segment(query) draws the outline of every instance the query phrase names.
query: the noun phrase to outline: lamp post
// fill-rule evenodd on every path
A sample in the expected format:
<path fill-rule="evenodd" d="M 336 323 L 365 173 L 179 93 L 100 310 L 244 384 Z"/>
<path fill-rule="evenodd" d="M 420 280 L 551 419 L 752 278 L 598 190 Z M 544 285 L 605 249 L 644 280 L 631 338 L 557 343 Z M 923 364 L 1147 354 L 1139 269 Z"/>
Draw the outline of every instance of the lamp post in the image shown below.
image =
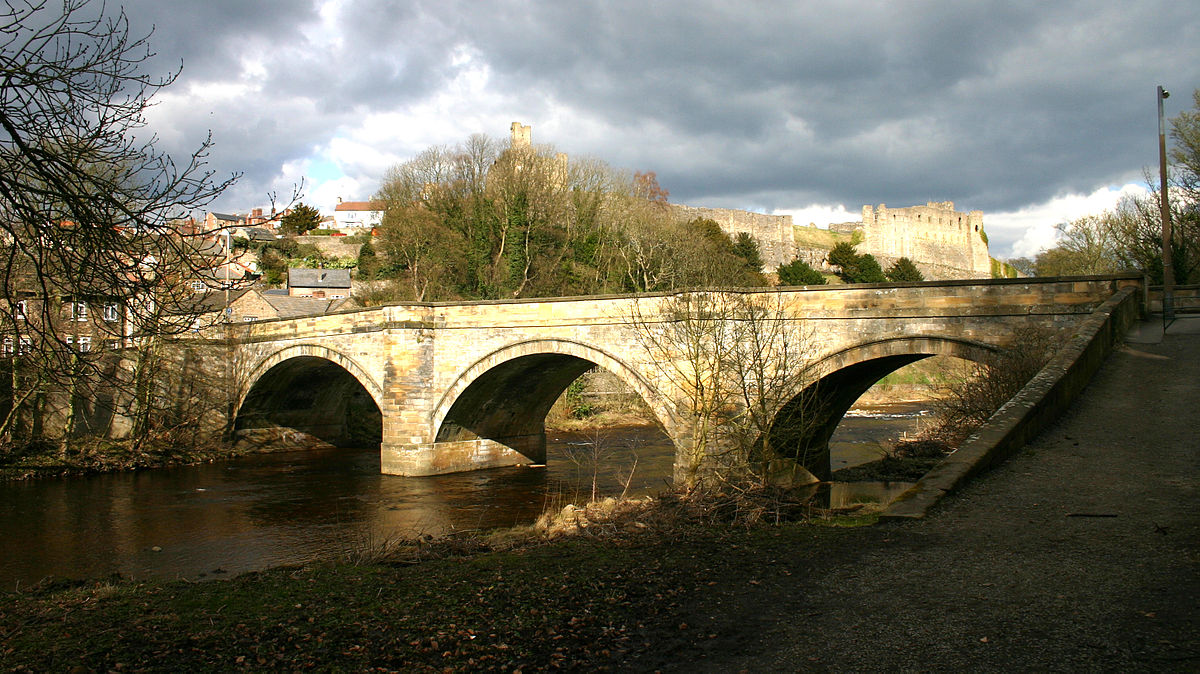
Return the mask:
<path fill-rule="evenodd" d="M 1162 228 L 1163 297 L 1162 302 L 1164 321 L 1174 320 L 1173 294 L 1174 276 L 1172 258 L 1172 243 L 1171 220 L 1168 197 L 1165 133 L 1165 126 L 1163 108 L 1163 101 L 1169 97 L 1169 93 L 1160 84 L 1157 88 L 1158 121 L 1159 127 L 1160 181 L 1160 209 Z"/>

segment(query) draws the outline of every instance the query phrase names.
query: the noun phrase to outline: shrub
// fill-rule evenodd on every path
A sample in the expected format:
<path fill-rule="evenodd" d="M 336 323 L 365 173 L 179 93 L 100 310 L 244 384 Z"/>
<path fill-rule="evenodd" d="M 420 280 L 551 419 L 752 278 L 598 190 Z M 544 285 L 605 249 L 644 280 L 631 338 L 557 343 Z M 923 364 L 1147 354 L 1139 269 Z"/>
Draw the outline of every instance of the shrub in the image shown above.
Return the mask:
<path fill-rule="evenodd" d="M 906 257 L 901 257 L 893 263 L 886 273 L 887 279 L 894 282 L 917 282 L 925 280 L 923 275 L 911 260 Z"/>
<path fill-rule="evenodd" d="M 827 283 L 827 279 L 821 273 L 799 258 L 796 258 L 787 264 L 779 267 L 777 273 L 781 285 L 791 286 L 804 285 L 823 285 Z"/>
<path fill-rule="evenodd" d="M 975 363 L 970 374 L 966 378 L 951 382 L 939 388 L 939 396 L 934 403 L 935 422 L 931 428 L 922 435 L 926 438 L 956 447 L 972 432 L 984 423 L 1003 405 L 1019 392 L 1032 377 L 1038 373 L 1050 358 L 1056 347 L 1055 334 L 1047 330 L 1029 329 L 1018 332 L 1012 345 L 981 362 Z"/>

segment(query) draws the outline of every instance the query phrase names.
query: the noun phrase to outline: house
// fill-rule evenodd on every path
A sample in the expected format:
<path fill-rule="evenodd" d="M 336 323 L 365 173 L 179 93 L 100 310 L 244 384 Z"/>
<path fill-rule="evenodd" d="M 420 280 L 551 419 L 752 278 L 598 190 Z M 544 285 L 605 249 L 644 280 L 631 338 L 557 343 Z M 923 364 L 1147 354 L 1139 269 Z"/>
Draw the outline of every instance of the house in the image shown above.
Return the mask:
<path fill-rule="evenodd" d="M 373 229 L 381 224 L 384 211 L 384 204 L 379 201 L 352 201 L 342 202 L 340 198 L 334 210 L 334 220 L 338 229 Z"/>
<path fill-rule="evenodd" d="M 271 230 L 263 226 L 239 226 L 230 230 L 232 237 L 245 239 L 251 242 L 267 242 L 274 241 L 278 238 Z"/>
<path fill-rule="evenodd" d="M 286 295 L 286 291 L 261 290 L 254 287 L 229 291 L 227 299 L 225 292 L 209 292 L 197 298 L 198 316 L 194 324 L 195 330 L 225 322 L 226 313 L 229 324 L 318 315 L 360 307 L 351 297 L 332 299 L 313 297 L 299 297 Z"/>
<path fill-rule="evenodd" d="M 186 283 L 191 290 L 197 293 L 202 293 L 214 290 L 222 290 L 227 287 L 234 288 L 243 286 L 259 277 L 258 264 L 255 260 L 242 261 L 240 257 L 232 259 L 227 262 L 214 260 L 203 266 L 197 265 L 191 278 L 187 279 Z"/>
<path fill-rule="evenodd" d="M 204 232 L 213 232 L 228 228 L 240 226 L 243 224 L 243 219 L 240 215 L 211 212 L 205 214 L 204 225 Z"/>
<path fill-rule="evenodd" d="M 330 299 L 346 298 L 350 296 L 351 282 L 349 269 L 320 269 L 294 268 L 288 270 L 288 295 L 292 297 L 312 297 Z"/>
<path fill-rule="evenodd" d="M 243 220 L 245 226 L 250 227 L 257 227 L 264 228 L 268 230 L 278 230 L 281 224 L 281 218 L 289 213 L 291 209 L 286 209 L 281 212 L 275 212 L 273 208 L 269 209 L 265 212 L 263 208 L 253 208 Z"/>
<path fill-rule="evenodd" d="M 2 313 L 12 321 L 11 329 L 7 330 L 0 345 L 0 356 L 7 357 L 27 353 L 34 349 L 42 349 L 56 341 L 68 348 L 84 352 L 103 349 L 116 349 L 127 345 L 131 329 L 125 304 L 119 297 L 96 297 L 84 298 L 67 296 L 55 297 L 48 302 L 44 296 L 33 292 L 17 292 Z"/>

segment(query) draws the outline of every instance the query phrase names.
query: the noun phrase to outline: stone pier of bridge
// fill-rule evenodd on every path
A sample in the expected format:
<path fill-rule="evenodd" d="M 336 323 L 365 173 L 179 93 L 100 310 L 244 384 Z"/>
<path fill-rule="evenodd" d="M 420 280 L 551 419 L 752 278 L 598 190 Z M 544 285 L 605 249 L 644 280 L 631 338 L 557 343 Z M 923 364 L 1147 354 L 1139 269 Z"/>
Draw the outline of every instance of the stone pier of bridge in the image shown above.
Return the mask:
<path fill-rule="evenodd" d="M 292 433 L 313 436 L 336 445 L 361 445 L 363 420 L 376 424 L 384 474 L 427 475 L 546 461 L 545 416 L 556 399 L 579 376 L 597 365 L 619 378 L 641 397 L 677 448 L 676 479 L 686 479 L 696 420 L 688 415 L 687 395 L 667 373 L 663 361 L 682 357 L 650 352 L 638 333 L 676 319 L 661 310 L 675 298 L 670 294 L 478 302 L 391 305 L 318 316 L 228 326 L 238 390 L 235 429 L 245 437 Z M 1142 285 L 1140 276 L 1119 275 L 1044 279 L 1016 279 L 717 291 L 769 301 L 805 332 L 804 357 L 791 364 L 797 395 L 815 383 L 824 417 L 805 442 L 816 449 L 805 467 L 819 478 L 829 474 L 827 440 L 843 414 L 864 391 L 889 372 L 925 357 L 942 354 L 979 361 L 1034 328 L 1068 336 L 1093 310 L 1121 288 Z"/>

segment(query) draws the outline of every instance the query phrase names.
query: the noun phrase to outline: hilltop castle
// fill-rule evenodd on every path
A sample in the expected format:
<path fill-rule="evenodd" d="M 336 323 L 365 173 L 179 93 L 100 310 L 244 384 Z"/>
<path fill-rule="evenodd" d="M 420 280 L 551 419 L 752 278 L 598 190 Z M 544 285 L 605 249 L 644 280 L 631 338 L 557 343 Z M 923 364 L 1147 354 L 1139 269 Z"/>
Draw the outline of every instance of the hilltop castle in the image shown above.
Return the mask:
<path fill-rule="evenodd" d="M 858 242 L 857 251 L 874 255 L 885 269 L 902 256 L 913 261 L 928 279 L 990 278 L 992 270 L 981 210 L 964 213 L 955 211 L 953 202 L 946 201 L 904 208 L 862 206 L 862 221 L 829 225 L 829 233 L 845 235 Z M 717 222 L 725 232 L 733 236 L 743 232 L 751 234 L 758 243 L 765 267 L 769 272 L 798 257 L 815 268 L 830 271 L 825 258 L 835 239 L 833 235 L 828 236 L 828 245 L 798 241 L 791 215 L 770 215 L 731 209 L 701 208 L 672 204 L 672 211 L 679 221 L 706 218 Z M 814 233 L 825 232 L 814 228 Z"/>
<path fill-rule="evenodd" d="M 863 206 L 861 222 L 830 226 L 830 230 L 850 233 L 861 232 L 861 242 L 857 248 L 860 253 L 869 253 L 884 262 L 906 257 L 931 271 L 925 275 L 932 278 L 986 278 L 991 276 L 991 262 L 981 211 L 957 212 L 952 200 L 902 208 Z"/>
<path fill-rule="evenodd" d="M 847 235 L 858 242 L 857 252 L 874 255 L 885 269 L 901 257 L 908 257 L 930 280 L 981 278 L 991 278 L 992 267 L 981 211 L 957 212 L 952 200 L 902 208 L 863 205 L 861 221 L 829 225 L 828 246 L 798 239 L 791 215 L 771 215 L 739 210 L 696 207 L 678 204 L 670 204 L 674 217 L 683 221 L 704 218 L 713 220 L 730 236 L 747 232 L 757 241 L 766 271 L 772 271 L 798 257 L 817 269 L 830 270 L 825 258 L 837 235 Z M 514 121 L 510 127 L 512 149 L 531 148 L 531 127 Z M 565 179 L 567 155 L 559 152 L 554 159 Z"/>

